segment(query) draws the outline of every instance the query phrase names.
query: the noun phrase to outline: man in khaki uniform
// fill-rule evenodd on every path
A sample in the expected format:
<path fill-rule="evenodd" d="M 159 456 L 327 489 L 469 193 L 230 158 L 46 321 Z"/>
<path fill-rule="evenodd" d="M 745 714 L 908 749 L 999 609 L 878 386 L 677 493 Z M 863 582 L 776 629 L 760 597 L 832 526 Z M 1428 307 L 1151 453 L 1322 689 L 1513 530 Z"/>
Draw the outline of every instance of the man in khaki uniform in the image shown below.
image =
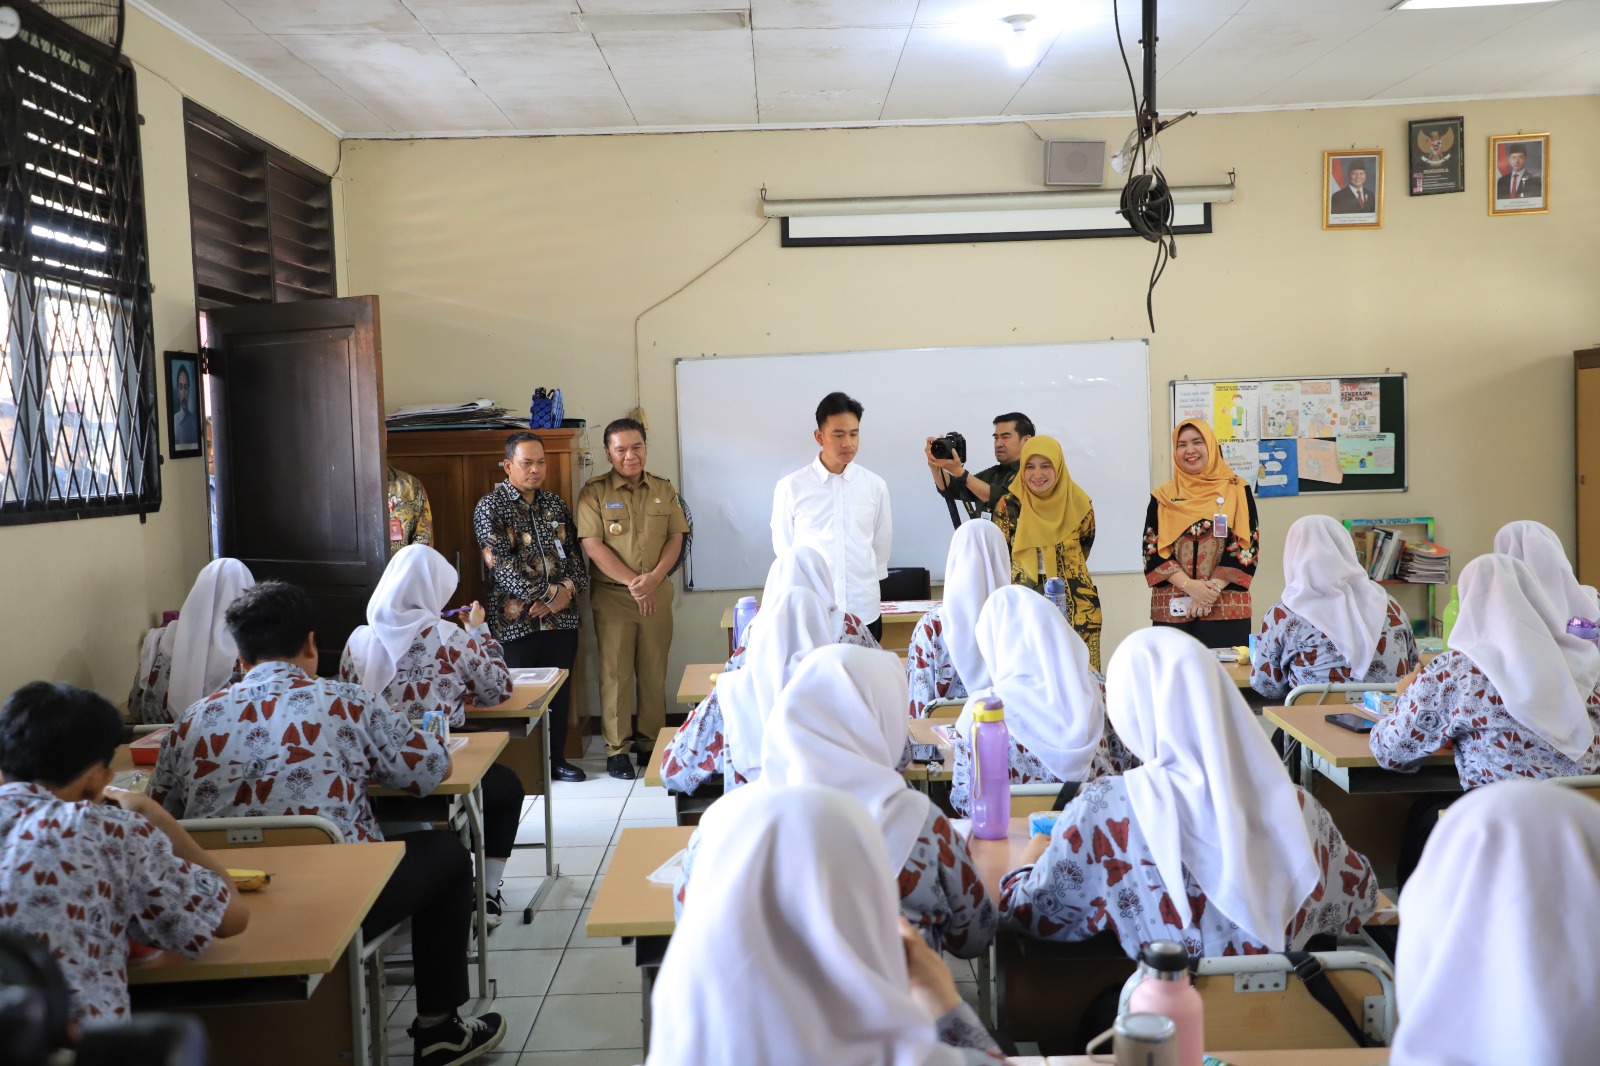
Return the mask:
<path fill-rule="evenodd" d="M 619 419 L 606 426 L 603 440 L 612 471 L 589 480 L 578 497 L 576 511 L 579 538 L 591 565 L 591 603 L 599 648 L 602 721 L 609 776 L 625 780 L 637 777 L 627 753 L 630 744 L 642 769 L 665 721 L 667 664 L 672 635 L 672 584 L 666 577 L 679 559 L 689 527 L 674 485 L 645 471 L 646 443 L 644 426 L 632 419 Z M 629 705 L 637 692 L 637 728 L 633 725 Z"/>

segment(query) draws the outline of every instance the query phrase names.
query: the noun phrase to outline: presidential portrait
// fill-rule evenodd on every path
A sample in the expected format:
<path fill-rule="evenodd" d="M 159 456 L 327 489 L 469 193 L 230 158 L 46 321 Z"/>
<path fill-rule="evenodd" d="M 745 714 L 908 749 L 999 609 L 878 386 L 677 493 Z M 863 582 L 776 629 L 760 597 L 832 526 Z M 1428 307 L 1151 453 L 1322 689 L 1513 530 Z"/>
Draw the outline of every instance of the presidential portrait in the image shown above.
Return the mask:
<path fill-rule="evenodd" d="M 1382 171 L 1383 153 L 1381 149 L 1324 152 L 1323 228 L 1376 228 L 1382 226 Z"/>
<path fill-rule="evenodd" d="M 1550 134 L 1519 134 L 1490 137 L 1490 215 L 1541 213 L 1549 209 L 1549 170 Z"/>

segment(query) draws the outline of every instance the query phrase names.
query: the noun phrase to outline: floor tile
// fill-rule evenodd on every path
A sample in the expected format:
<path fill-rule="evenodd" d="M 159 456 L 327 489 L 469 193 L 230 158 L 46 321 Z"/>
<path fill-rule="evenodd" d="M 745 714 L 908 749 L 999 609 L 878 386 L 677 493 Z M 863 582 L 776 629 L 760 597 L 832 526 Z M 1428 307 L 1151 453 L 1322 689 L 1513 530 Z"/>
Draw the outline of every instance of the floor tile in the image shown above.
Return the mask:
<path fill-rule="evenodd" d="M 571 910 L 547 910 L 542 907 L 534 912 L 532 924 L 523 924 L 520 911 L 508 914 L 500 927 L 490 933 L 489 944 L 491 951 L 538 949 L 558 949 L 566 946 L 574 928 L 579 911 Z"/>
<path fill-rule="evenodd" d="M 552 807 L 553 815 L 558 825 L 576 821 L 614 820 L 622 816 L 627 797 L 620 796 L 570 799 L 556 797 Z"/>
<path fill-rule="evenodd" d="M 599 775 L 591 774 L 587 781 L 574 783 L 554 782 L 555 809 L 560 810 L 563 803 L 570 799 L 621 797 L 628 796 L 635 782 L 611 777 L 603 771 L 603 761 Z"/>
<path fill-rule="evenodd" d="M 494 1053 L 476 1061 L 482 1062 L 500 1062 L 504 1064 L 513 1064 L 527 1041 L 544 1001 L 542 997 L 522 997 L 505 995 L 504 984 L 491 1009 L 505 1017 L 508 1032 Z"/>
<path fill-rule="evenodd" d="M 642 1039 L 642 997 L 640 991 L 630 993 L 551 997 L 536 1022 L 524 1051 L 582 1050 L 638 1047 Z"/>
<path fill-rule="evenodd" d="M 540 905 L 540 910 L 582 909 L 591 889 L 594 878 L 560 876 Z M 521 912 L 545 878 L 539 877 L 513 878 L 508 876 L 503 882 L 502 889 L 509 907 Z"/>
<path fill-rule="evenodd" d="M 554 828 L 557 847 L 570 847 L 602 846 L 610 843 L 616 824 L 614 819 L 606 819 L 583 821 L 562 818 L 559 814 L 559 806 Z"/>
<path fill-rule="evenodd" d="M 547 865 L 546 853 L 543 848 L 522 848 L 514 850 L 507 863 L 504 877 L 508 879 L 515 878 L 519 879 L 538 878 L 545 876 Z M 584 871 L 583 876 L 591 876 L 594 870 Z"/>
<path fill-rule="evenodd" d="M 965 981 L 976 981 L 976 974 L 973 961 L 945 953 L 943 957 L 956 981 L 960 982 Z"/>
<path fill-rule="evenodd" d="M 667 826 L 673 826 L 677 824 L 675 815 L 670 817 L 661 817 L 641 819 L 623 819 L 616 823 L 611 843 L 616 843 L 622 831 L 631 828 L 643 828 Z"/>
<path fill-rule="evenodd" d="M 535 997 L 545 995 L 563 954 L 562 950 L 529 949 L 525 950 L 490 950 L 490 973 L 497 983 L 497 997 Z"/>
<path fill-rule="evenodd" d="M 605 855 L 607 846 L 603 845 L 592 847 L 574 847 L 558 846 L 555 850 L 556 861 L 564 876 L 568 874 L 579 877 L 595 875 Z"/>
<path fill-rule="evenodd" d="M 601 993 L 621 993 L 640 990 L 640 979 L 633 947 L 598 947 L 594 948 L 569 948 L 563 955 L 548 993 L 554 996 L 582 996 Z"/>
<path fill-rule="evenodd" d="M 636 1047 L 631 1049 L 545 1052 L 524 1052 L 517 1061 L 517 1066 L 636 1066 L 644 1061 L 645 1053 L 644 1048 Z"/>
<path fill-rule="evenodd" d="M 616 947 L 624 945 L 621 937 L 604 937 L 592 938 L 588 936 L 585 930 L 590 913 L 590 909 L 586 908 L 581 911 L 577 912 L 579 916 L 567 944 L 568 948 L 581 948 Z"/>
<path fill-rule="evenodd" d="M 515 839 L 515 844 L 522 847 L 526 847 L 530 845 L 541 845 L 545 843 L 545 827 L 542 815 L 538 817 L 525 819 L 519 824 Z M 552 827 L 559 838 L 562 831 L 559 821 Z"/>
<path fill-rule="evenodd" d="M 522 815 L 525 819 L 536 807 L 540 801 L 541 797 L 535 796 L 525 796 L 522 802 Z"/>
<path fill-rule="evenodd" d="M 630 797 L 620 813 L 622 819 L 629 820 L 675 818 L 676 808 L 672 798 L 663 794 L 659 796 L 642 796 Z"/>

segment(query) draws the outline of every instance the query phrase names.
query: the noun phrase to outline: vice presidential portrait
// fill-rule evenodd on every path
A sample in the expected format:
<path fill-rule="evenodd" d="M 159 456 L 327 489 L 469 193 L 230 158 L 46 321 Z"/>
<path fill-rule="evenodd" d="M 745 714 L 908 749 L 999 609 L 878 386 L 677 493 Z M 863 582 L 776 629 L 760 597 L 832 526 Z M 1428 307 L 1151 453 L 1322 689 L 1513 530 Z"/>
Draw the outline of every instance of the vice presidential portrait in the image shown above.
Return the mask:
<path fill-rule="evenodd" d="M 1494 182 L 1491 212 L 1495 214 L 1546 210 L 1547 175 L 1549 139 L 1548 135 L 1491 137 L 1491 176 Z"/>

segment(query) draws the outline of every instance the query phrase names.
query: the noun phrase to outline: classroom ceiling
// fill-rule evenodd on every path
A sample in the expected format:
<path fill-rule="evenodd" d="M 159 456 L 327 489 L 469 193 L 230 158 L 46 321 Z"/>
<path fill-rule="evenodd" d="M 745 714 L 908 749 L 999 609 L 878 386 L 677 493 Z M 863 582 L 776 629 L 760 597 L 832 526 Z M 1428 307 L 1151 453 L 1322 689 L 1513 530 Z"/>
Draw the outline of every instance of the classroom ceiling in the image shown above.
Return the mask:
<path fill-rule="evenodd" d="M 1118 52 L 1108 0 L 531 0 L 135 0 L 135 5 L 197 36 L 348 136 L 401 136 L 914 121 L 1132 111 L 1129 89 Z M 1394 0 L 1168 0 L 1161 7 L 1158 55 L 1160 111 L 1600 90 L 1600 1 L 1582 0 L 1430 11 L 1392 11 Z M 1138 78 L 1139 0 L 1118 0 L 1130 59 Z M 1035 15 L 1021 42 L 1003 17 Z"/>

